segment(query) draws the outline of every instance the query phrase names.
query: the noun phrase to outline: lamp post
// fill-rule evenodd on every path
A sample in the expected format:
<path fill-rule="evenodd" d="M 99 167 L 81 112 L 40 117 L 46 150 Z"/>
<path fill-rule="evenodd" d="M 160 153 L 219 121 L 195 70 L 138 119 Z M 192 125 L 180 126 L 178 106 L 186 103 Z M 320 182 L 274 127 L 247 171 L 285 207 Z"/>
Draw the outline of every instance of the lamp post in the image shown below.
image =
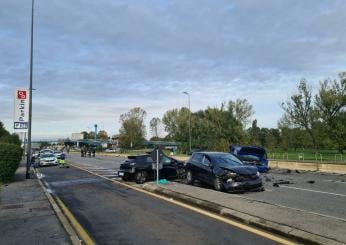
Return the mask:
<path fill-rule="evenodd" d="M 191 115 L 190 100 L 190 94 L 188 92 L 184 91 L 183 93 L 187 95 L 188 96 L 188 100 L 189 114 L 189 151 L 191 154 Z"/>
<path fill-rule="evenodd" d="M 29 84 L 30 82 L 29 89 L 29 110 L 28 129 L 28 142 L 27 153 L 26 172 L 26 179 L 30 179 L 30 169 L 32 155 L 31 152 L 32 143 L 31 145 L 31 139 L 32 119 L 32 93 L 33 89 L 32 87 L 33 67 L 33 35 L 34 15 L 34 0 L 32 0 L 31 22 L 31 37 L 30 56 L 30 78 Z"/>

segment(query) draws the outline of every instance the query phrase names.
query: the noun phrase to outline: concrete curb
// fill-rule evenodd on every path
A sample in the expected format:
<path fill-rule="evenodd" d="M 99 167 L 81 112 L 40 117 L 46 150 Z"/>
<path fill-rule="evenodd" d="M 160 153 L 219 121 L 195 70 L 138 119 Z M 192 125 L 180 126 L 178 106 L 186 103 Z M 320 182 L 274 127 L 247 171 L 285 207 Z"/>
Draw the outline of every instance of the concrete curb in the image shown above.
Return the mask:
<path fill-rule="evenodd" d="M 47 190 L 44 186 L 44 185 L 38 176 L 38 172 L 34 169 L 32 169 L 33 172 L 36 176 L 36 178 L 51 205 L 58 219 L 68 235 L 72 244 L 75 245 L 81 245 L 83 244 L 81 239 L 80 239 L 68 220 L 64 213 L 54 199 L 54 198 Z"/>
<path fill-rule="evenodd" d="M 165 189 L 161 187 L 155 186 L 148 184 L 143 184 L 142 189 L 170 198 L 177 200 L 190 205 L 196 206 L 200 208 L 224 217 L 244 223 L 279 235 L 306 244 L 322 245 L 329 244 L 340 245 L 344 243 L 308 232 L 291 227 L 284 224 L 275 223 L 264 219 L 259 217 L 254 216 L 244 213 L 228 208 L 222 206 L 218 204 L 193 197 L 177 192 Z"/>

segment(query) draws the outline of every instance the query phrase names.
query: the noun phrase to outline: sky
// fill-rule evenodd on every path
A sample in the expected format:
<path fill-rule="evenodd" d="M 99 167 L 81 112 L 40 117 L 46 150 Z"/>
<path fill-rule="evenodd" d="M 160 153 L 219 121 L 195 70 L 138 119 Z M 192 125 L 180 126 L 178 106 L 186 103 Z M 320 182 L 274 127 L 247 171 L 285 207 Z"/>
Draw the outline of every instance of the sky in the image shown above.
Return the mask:
<path fill-rule="evenodd" d="M 336 78 L 338 73 L 346 70 L 346 2 L 342 0 L 244 0 L 234 1 L 212 0 L 184 0 L 176 1 L 154 0 L 73 0 L 35 0 L 33 87 L 33 139 L 50 139 L 71 137 L 71 133 L 91 130 L 94 124 L 112 134 L 119 133 L 119 115 L 139 106 L 147 112 L 146 123 L 153 117 L 162 117 L 167 110 L 187 106 L 188 100 L 183 91 L 188 91 L 191 96 L 191 110 L 196 111 L 221 105 L 222 102 L 244 97 L 252 104 L 255 112 L 253 119 L 257 119 L 259 127 L 276 127 L 283 113 L 280 104 L 295 92 L 299 79 L 306 78 L 314 91 L 318 88 L 320 80 L 327 78 Z M 13 95 L 15 88 L 29 87 L 29 64 L 31 0 L 0 0 L 0 119 L 8 130 L 13 131 Z"/>

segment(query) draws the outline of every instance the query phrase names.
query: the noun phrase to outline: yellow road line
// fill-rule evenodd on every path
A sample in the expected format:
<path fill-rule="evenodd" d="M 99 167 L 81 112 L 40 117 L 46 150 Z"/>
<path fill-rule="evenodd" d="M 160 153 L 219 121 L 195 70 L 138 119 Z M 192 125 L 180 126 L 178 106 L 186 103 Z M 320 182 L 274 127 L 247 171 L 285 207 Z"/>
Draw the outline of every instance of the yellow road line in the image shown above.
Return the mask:
<path fill-rule="evenodd" d="M 217 220 L 233 226 L 252 233 L 257 235 L 274 241 L 282 244 L 289 245 L 298 244 L 288 240 L 258 229 L 249 226 L 229 219 L 225 218 L 221 216 L 187 204 L 174 200 L 171 198 L 166 197 L 147 191 L 142 189 L 116 180 L 110 179 L 101 175 L 88 170 L 70 163 L 70 165 L 76 168 L 97 176 L 122 186 L 133 189 L 146 194 L 168 202 L 187 209 Z"/>
<path fill-rule="evenodd" d="M 56 197 L 57 202 L 60 207 L 66 216 L 73 226 L 80 237 L 84 242 L 85 244 L 90 245 L 94 245 L 95 243 L 93 240 L 85 230 L 80 224 L 69 210 L 61 200 L 59 197 Z"/>
<path fill-rule="evenodd" d="M 68 220 L 68 219 L 59 206 L 56 202 L 51 194 L 49 193 L 40 179 L 41 178 L 37 178 L 38 182 L 51 205 L 58 218 L 65 230 L 68 234 L 73 245 L 80 245 L 83 243 L 82 242 L 76 233 L 76 232 L 69 221 Z M 35 174 L 39 173 L 41 172 L 37 169 L 34 169 Z"/>

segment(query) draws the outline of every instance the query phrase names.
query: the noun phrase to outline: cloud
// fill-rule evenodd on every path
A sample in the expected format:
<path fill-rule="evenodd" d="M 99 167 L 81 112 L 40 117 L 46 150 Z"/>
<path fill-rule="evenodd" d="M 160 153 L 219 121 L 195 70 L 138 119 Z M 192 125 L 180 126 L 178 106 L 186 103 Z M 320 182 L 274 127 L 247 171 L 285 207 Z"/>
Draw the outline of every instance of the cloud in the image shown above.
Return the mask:
<path fill-rule="evenodd" d="M 276 1 L 208 1 L 204 0 L 178 1 L 149 0 L 145 1 L 119 1 L 101 0 L 96 2 L 88 0 L 80 1 L 54 0 L 49 2 L 37 1 L 35 8 L 34 83 L 34 135 L 41 137 L 52 137 L 60 134 L 64 137 L 72 132 L 85 130 L 85 126 L 103 120 L 107 130 L 116 133 L 119 127 L 118 116 L 134 106 L 141 106 L 148 111 L 148 122 L 152 116 L 162 116 L 166 110 L 187 105 L 187 98 L 181 91 L 190 91 L 193 110 L 219 105 L 224 101 L 240 97 L 249 99 L 256 111 L 255 116 L 261 126 L 274 127 L 282 113 L 279 104 L 293 92 L 299 80 L 304 76 L 316 87 L 320 79 L 332 76 L 345 69 L 346 52 L 346 35 L 344 28 L 346 6 L 342 0 L 328 1 Z M 15 0 L 3 2 L 0 12 L 0 118 L 8 128 L 12 125 L 12 96 L 14 88 L 27 86 L 29 74 L 30 3 Z"/>

